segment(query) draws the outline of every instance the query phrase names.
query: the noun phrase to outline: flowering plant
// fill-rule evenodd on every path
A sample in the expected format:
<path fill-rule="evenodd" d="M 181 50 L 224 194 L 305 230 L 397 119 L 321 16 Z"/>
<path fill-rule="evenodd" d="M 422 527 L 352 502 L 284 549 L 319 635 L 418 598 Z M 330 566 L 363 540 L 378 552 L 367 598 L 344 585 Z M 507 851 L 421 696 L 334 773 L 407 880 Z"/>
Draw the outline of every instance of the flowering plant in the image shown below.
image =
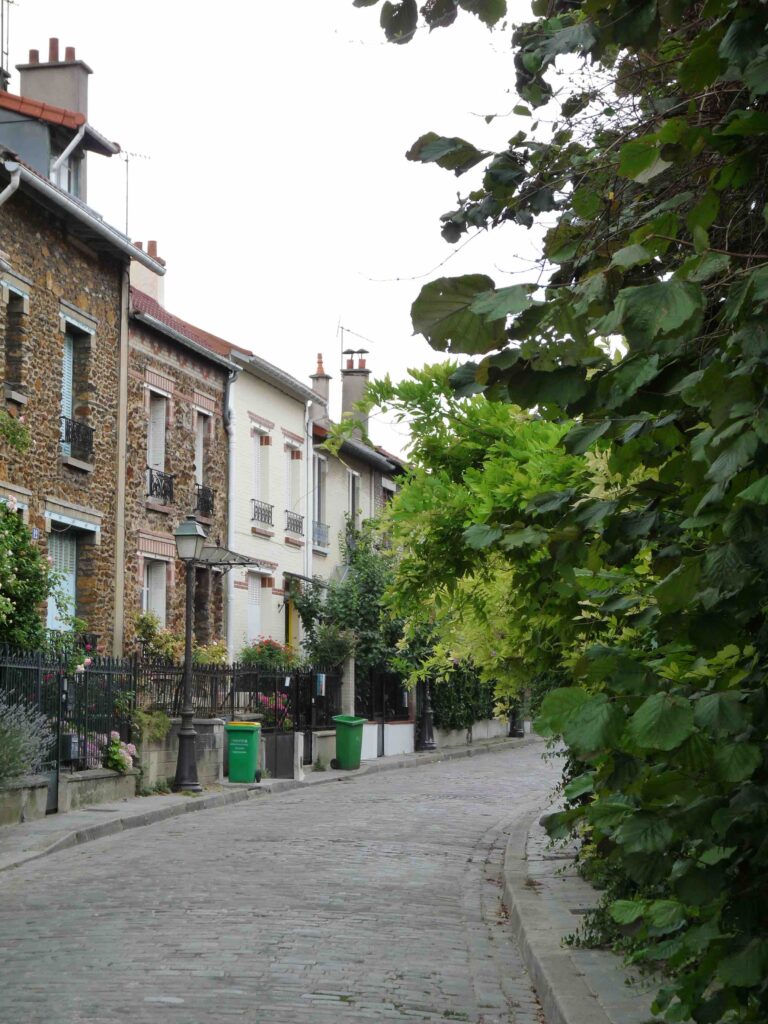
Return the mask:
<path fill-rule="evenodd" d="M 243 648 L 239 654 L 239 659 L 243 664 L 257 668 L 272 670 L 281 670 L 295 667 L 298 660 L 295 650 L 288 644 L 283 645 L 269 637 L 260 636 L 259 638 Z"/>
<path fill-rule="evenodd" d="M 136 754 L 136 747 L 131 743 L 126 744 L 122 742 L 118 731 L 112 731 L 103 753 L 103 767 L 125 774 L 133 767 L 133 758 Z"/>
<path fill-rule="evenodd" d="M 256 711 L 262 715 L 262 724 L 264 728 L 278 727 L 289 730 L 293 727 L 293 720 L 287 715 L 288 707 L 288 699 L 285 694 L 278 692 L 274 694 L 257 693 L 256 698 Z"/>

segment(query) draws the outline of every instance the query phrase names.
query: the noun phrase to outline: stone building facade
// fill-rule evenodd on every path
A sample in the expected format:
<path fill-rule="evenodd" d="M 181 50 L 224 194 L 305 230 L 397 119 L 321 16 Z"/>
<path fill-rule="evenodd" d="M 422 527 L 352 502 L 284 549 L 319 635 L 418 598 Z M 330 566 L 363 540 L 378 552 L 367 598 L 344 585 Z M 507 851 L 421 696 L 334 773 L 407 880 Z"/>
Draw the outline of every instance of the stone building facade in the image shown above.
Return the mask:
<path fill-rule="evenodd" d="M 61 577 L 60 601 L 49 600 L 45 613 L 50 628 L 61 628 L 69 611 L 85 621 L 87 631 L 97 634 L 100 648 L 110 653 L 115 647 L 116 579 L 121 572 L 117 522 L 120 430 L 121 354 L 124 334 L 130 242 L 71 197 L 15 160 L 15 155 L 0 151 L 0 370 L 3 379 L 2 416 L 22 419 L 31 439 L 29 450 L 21 454 L 0 437 L 0 500 L 15 500 L 41 546 L 48 553 Z M 162 272 L 161 267 L 145 257 L 144 262 Z"/>
<path fill-rule="evenodd" d="M 131 291 L 127 419 L 126 491 L 125 618 L 126 650 L 134 645 L 136 615 L 147 610 L 157 613 L 161 625 L 179 633 L 184 631 L 185 567 L 176 557 L 174 530 L 183 517 L 193 514 L 208 534 L 208 544 L 224 547 L 227 539 L 227 440 L 225 417 L 227 386 L 234 366 L 222 352 L 230 348 L 225 342 L 170 314 L 156 298 L 134 287 Z M 197 568 L 196 573 L 194 631 L 196 644 L 206 644 L 224 636 L 224 582 L 219 569 Z"/>

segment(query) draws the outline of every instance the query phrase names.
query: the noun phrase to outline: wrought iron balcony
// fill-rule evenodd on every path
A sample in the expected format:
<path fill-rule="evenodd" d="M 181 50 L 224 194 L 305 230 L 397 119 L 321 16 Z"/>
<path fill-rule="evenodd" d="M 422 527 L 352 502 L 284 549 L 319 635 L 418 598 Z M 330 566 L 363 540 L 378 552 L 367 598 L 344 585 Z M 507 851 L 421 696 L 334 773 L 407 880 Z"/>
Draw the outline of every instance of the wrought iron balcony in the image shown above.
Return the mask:
<path fill-rule="evenodd" d="M 90 456 L 93 451 L 93 444 L 94 430 L 85 423 L 65 416 L 61 416 L 61 443 L 68 446 L 79 455 Z"/>
<path fill-rule="evenodd" d="M 274 506 L 259 500 L 252 499 L 252 521 L 257 522 L 269 526 L 273 526 L 273 512 Z"/>
<path fill-rule="evenodd" d="M 209 487 L 202 484 L 196 484 L 196 506 L 195 511 L 201 515 L 207 517 L 213 516 L 214 511 L 214 491 Z"/>
<path fill-rule="evenodd" d="M 323 547 L 329 546 L 329 536 L 330 528 L 328 524 L 322 523 L 317 521 L 313 521 L 313 544 Z"/>
<path fill-rule="evenodd" d="M 286 509 L 286 531 L 304 536 L 304 517 Z"/>
<path fill-rule="evenodd" d="M 173 475 L 148 467 L 148 497 L 158 499 L 164 504 L 173 504 L 173 483 L 174 479 Z"/>

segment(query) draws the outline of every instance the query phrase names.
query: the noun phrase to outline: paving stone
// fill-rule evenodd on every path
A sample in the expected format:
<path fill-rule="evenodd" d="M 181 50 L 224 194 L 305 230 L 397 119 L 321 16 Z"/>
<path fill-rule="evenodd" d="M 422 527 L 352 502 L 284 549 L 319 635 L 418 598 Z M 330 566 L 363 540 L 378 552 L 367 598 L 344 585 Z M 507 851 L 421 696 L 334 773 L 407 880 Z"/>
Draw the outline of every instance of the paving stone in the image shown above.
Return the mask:
<path fill-rule="evenodd" d="M 3 1024 L 114 1024 L 129 1019 L 136 1024 L 210 1024 L 218 1020 L 270 1021 L 276 1024 L 350 1024 L 367 1020 L 483 1024 L 543 1024 L 543 1018 L 501 906 L 500 870 L 509 831 L 523 827 L 557 779 L 557 770 L 540 761 L 540 747 L 533 746 L 482 757 L 422 765 L 417 769 L 366 775 L 349 784 L 315 786 L 268 800 L 247 801 L 179 817 L 70 848 L 0 874 L 0 986 Z"/>

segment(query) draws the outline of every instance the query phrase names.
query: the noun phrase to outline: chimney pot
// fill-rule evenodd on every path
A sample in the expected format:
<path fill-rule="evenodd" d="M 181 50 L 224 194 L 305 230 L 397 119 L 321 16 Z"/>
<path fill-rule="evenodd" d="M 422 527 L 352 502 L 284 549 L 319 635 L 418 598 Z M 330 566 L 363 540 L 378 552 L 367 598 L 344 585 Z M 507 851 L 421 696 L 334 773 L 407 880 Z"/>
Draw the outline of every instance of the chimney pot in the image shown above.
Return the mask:
<path fill-rule="evenodd" d="M 138 249 L 143 251 L 143 242 L 141 241 L 134 241 L 134 246 Z"/>
<path fill-rule="evenodd" d="M 359 359 L 358 368 L 363 371 L 366 367 L 366 362 L 365 358 L 361 356 Z"/>
<path fill-rule="evenodd" d="M 317 367 L 315 373 L 319 376 L 325 376 L 325 372 L 323 364 L 323 357 L 322 353 L 317 353 Z"/>
<path fill-rule="evenodd" d="M 74 62 L 76 59 L 76 54 L 75 47 L 68 46 L 65 50 L 65 60 L 68 62 Z"/>
<path fill-rule="evenodd" d="M 352 357 L 349 357 L 346 362 L 346 369 L 354 369 L 354 361 Z"/>
<path fill-rule="evenodd" d="M 40 60 L 39 49 L 30 49 L 29 54 L 29 64 L 39 64 Z"/>
<path fill-rule="evenodd" d="M 148 253 L 151 258 L 157 259 L 158 252 L 157 251 L 157 240 L 148 240 Z"/>
<path fill-rule="evenodd" d="M 58 38 L 52 37 L 49 40 L 49 62 L 54 63 L 59 63 L 59 42 Z"/>

